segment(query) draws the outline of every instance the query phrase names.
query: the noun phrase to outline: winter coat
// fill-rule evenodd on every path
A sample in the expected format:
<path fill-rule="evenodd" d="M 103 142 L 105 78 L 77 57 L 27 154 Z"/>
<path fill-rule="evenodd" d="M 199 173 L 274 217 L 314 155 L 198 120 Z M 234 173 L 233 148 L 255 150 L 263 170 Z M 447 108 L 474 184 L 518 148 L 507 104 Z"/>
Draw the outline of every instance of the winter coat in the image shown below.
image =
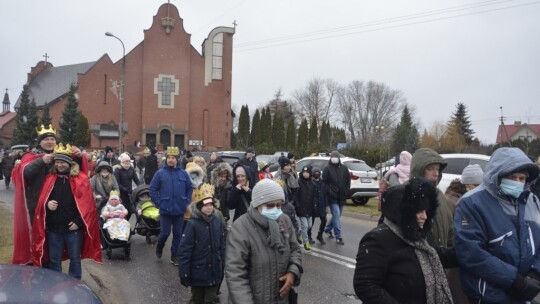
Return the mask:
<path fill-rule="evenodd" d="M 109 174 L 105 179 L 98 173 L 93 176 L 90 180 L 90 184 L 95 197 L 99 195 L 103 200 L 107 200 L 112 190 L 119 191 L 119 187 L 115 177 L 113 174 Z M 99 205 L 95 206 L 99 208 Z"/>
<path fill-rule="evenodd" d="M 193 208 L 190 219 L 187 224 L 183 232 L 179 248 L 179 272 L 180 278 L 187 278 L 191 287 L 209 287 L 219 285 L 223 279 L 223 275 L 225 256 L 225 240 L 222 228 L 222 223 L 215 213 L 209 217 L 204 215 L 197 208 Z"/>
<path fill-rule="evenodd" d="M 435 242 L 439 247 L 454 247 L 453 214 L 452 209 L 444 194 L 437 188 L 438 196 L 438 205 L 437 214 L 435 215 L 432 232 L 432 235 Z M 438 184 L 442 177 L 442 173 L 447 164 L 446 160 L 433 150 L 428 148 L 421 148 L 416 151 L 411 159 L 410 178 L 417 177 L 424 177 L 424 171 L 427 166 L 434 163 L 440 164 L 440 173 L 436 184 Z"/>
<path fill-rule="evenodd" d="M 253 173 L 254 175 L 253 181 L 253 185 L 250 184 L 250 187 L 253 188 L 256 182 L 257 183 L 259 181 L 259 177 L 258 174 L 259 168 L 258 163 L 255 156 L 250 160 L 246 158 L 246 156 L 238 161 L 238 165 L 239 164 L 245 167 L 249 167 Z"/>
<path fill-rule="evenodd" d="M 236 187 L 238 181 L 235 175 L 233 174 L 232 186 L 229 191 L 228 199 L 225 205 L 230 209 L 235 211 L 233 222 L 237 220 L 239 217 L 247 212 L 247 209 L 251 201 L 252 190 L 254 185 L 254 173 L 249 167 L 236 164 L 232 172 L 234 172 L 238 166 L 241 166 L 245 169 L 250 188 L 247 192 L 243 190 L 238 190 Z"/>
<path fill-rule="evenodd" d="M 309 179 L 300 178 L 299 182 L 298 203 L 296 208 L 296 212 L 299 217 L 311 217 L 317 208 L 318 200 L 318 194 L 317 187 L 313 181 L 309 177 Z"/>
<path fill-rule="evenodd" d="M 230 218 L 230 212 L 227 204 L 229 192 L 232 186 L 232 181 L 231 183 L 232 175 L 232 168 L 227 162 L 222 162 L 217 164 L 210 174 L 210 182 L 215 188 L 214 192 L 214 196 L 219 202 L 218 207 L 227 222 Z M 222 185 L 219 184 L 219 175 L 227 171 L 228 177 L 226 182 Z"/>
<path fill-rule="evenodd" d="M 327 204 L 328 196 L 327 192 L 328 192 L 326 184 L 320 179 L 318 180 L 313 180 L 314 183 L 316 187 L 316 191 L 318 198 L 317 208 L 314 211 L 313 216 L 318 217 L 326 217 L 327 212 L 326 210 L 328 203 Z"/>
<path fill-rule="evenodd" d="M 509 288 L 518 274 L 525 276 L 530 272 L 540 276 L 540 258 L 538 254 L 540 247 L 540 201 L 536 196 L 528 191 L 524 191 L 517 200 L 502 193 L 500 189 L 500 181 L 502 177 L 518 169 L 524 169 L 528 168 L 529 176 L 538 176 L 538 168 L 530 161 L 526 155 L 517 148 L 500 148 L 495 151 L 486 167 L 482 184 L 471 191 L 462 196 L 455 213 L 454 226 L 456 233 L 456 247 L 457 257 L 461 266 L 461 280 L 464 291 L 469 297 L 480 299 L 482 303 L 510 303 L 511 299 L 505 290 Z"/>
<path fill-rule="evenodd" d="M 288 216 L 282 215 L 278 221 L 279 227 L 284 248 L 282 252 L 269 246 L 268 242 L 269 236 L 268 220 L 258 213 L 258 211 L 250 207 L 250 211 L 233 223 L 227 239 L 227 251 L 225 269 L 226 278 L 231 302 L 244 304 L 255 303 L 261 304 L 288 303 L 288 297 L 279 298 L 280 283 L 279 278 L 289 272 L 295 273 L 296 279 L 293 285 L 298 286 L 303 271 L 301 258 L 302 254 L 296 239 L 296 235 L 292 228 L 292 224 Z"/>
<path fill-rule="evenodd" d="M 144 172 L 144 182 L 149 185 L 155 173 L 157 172 L 158 168 L 158 160 L 156 155 L 154 154 L 150 154 L 149 156 L 145 157 Z"/>
<path fill-rule="evenodd" d="M 329 160 L 328 165 L 324 168 L 322 176 L 323 180 L 326 184 L 328 189 L 328 202 L 338 202 L 342 205 L 349 196 L 351 180 L 348 168 L 342 164 L 340 159 L 338 164 L 334 164 Z"/>
<path fill-rule="evenodd" d="M 9 177 L 11 176 L 12 168 L 13 170 L 14 161 L 12 157 L 8 155 L 5 155 L 2 160 L 2 172 L 3 176 Z"/>
<path fill-rule="evenodd" d="M 133 187 L 133 181 L 137 186 L 141 184 L 137 174 L 136 173 L 134 168 L 131 165 L 127 170 L 121 167 L 114 170 L 114 175 L 120 189 L 121 197 L 122 201 L 127 200 L 129 201 Z"/>
<path fill-rule="evenodd" d="M 187 173 L 179 167 L 172 168 L 168 166 L 165 166 L 157 171 L 152 180 L 149 188 L 152 201 L 160 210 L 160 214 L 169 215 L 183 215 L 186 211 L 187 207 L 191 201 L 193 188 L 191 181 Z"/>

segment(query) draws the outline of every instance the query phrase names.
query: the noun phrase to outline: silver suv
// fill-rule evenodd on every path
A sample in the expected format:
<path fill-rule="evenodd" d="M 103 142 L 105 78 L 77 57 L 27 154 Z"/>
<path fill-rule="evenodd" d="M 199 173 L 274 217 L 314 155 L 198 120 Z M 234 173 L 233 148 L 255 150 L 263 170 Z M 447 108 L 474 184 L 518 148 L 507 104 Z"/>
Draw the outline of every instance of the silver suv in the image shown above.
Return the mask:
<path fill-rule="evenodd" d="M 451 181 L 457 178 L 460 178 L 463 170 L 466 166 L 476 164 L 480 165 L 480 166 L 484 172 L 485 168 L 490 159 L 490 156 L 479 154 L 470 154 L 455 153 L 451 154 L 441 154 L 442 157 L 447 161 L 447 165 L 443 172 L 442 178 L 437 187 L 443 192 L 445 192 L 447 187 L 450 185 Z"/>

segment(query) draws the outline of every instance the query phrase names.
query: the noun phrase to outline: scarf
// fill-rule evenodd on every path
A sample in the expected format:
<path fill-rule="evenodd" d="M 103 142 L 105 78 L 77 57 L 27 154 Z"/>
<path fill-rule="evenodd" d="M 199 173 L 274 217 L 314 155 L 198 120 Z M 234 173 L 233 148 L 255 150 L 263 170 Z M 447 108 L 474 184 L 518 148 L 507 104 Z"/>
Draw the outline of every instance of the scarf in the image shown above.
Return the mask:
<path fill-rule="evenodd" d="M 289 189 L 299 188 L 299 185 L 297 180 L 294 175 L 291 174 L 291 172 L 284 172 L 280 170 L 276 174 L 276 178 L 279 178 L 285 181 L 286 184 Z"/>
<path fill-rule="evenodd" d="M 408 245 L 414 248 L 417 257 L 423 274 L 426 286 L 426 303 L 430 304 L 453 303 L 453 301 L 444 270 L 435 249 L 429 245 L 425 239 L 413 242 L 405 238 L 398 226 L 385 217 L 384 222 L 390 229 L 396 235 Z"/>
<path fill-rule="evenodd" d="M 264 229 L 268 231 L 269 235 L 267 239 L 267 244 L 272 248 L 279 251 L 281 253 L 285 253 L 285 247 L 281 232 L 285 229 L 275 220 L 271 220 L 261 215 L 259 211 L 254 208 L 250 206 L 247 211 L 250 217 L 260 226 Z"/>

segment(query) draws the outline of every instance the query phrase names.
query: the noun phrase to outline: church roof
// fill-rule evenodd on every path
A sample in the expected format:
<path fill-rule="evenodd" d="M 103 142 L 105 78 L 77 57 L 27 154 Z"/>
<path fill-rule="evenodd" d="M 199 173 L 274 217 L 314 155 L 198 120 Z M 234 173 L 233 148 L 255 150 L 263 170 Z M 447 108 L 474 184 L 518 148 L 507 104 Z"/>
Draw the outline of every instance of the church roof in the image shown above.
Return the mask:
<path fill-rule="evenodd" d="M 16 115 L 16 112 L 4 112 L 0 113 L 0 129 L 4 127 L 6 123 L 10 122 L 11 120 L 15 119 Z"/>
<path fill-rule="evenodd" d="M 3 103 L 4 104 L 8 104 L 10 103 L 9 96 L 7 92 L 7 90 L 4 96 Z"/>
<path fill-rule="evenodd" d="M 89 62 L 85 63 L 54 67 L 48 67 L 33 78 L 28 87 L 29 99 L 35 101 L 37 107 L 40 107 L 57 99 L 68 93 L 71 84 L 78 82 L 78 74 L 84 74 L 97 62 Z M 14 107 L 17 108 L 20 102 L 20 95 Z"/>

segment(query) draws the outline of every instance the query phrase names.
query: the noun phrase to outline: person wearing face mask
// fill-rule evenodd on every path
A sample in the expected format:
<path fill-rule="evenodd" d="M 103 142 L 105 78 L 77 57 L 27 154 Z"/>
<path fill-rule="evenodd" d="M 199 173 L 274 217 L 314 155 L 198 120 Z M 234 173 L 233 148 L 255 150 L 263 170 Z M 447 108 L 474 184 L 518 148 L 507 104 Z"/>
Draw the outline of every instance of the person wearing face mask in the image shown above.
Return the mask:
<path fill-rule="evenodd" d="M 320 224 L 317 236 L 317 240 L 323 245 L 327 244 L 326 243 L 323 238 L 323 234 L 327 221 L 327 213 L 326 209 L 328 204 L 327 203 L 327 189 L 326 185 L 322 180 L 321 175 L 321 171 L 318 167 L 314 167 L 312 171 L 312 179 L 316 187 L 316 194 L 318 198 L 318 202 L 313 214 L 312 219 L 312 226 L 308 230 L 308 236 L 310 240 L 312 239 L 311 235 L 312 228 L 315 222 L 315 218 L 319 218 L 321 223 Z"/>
<path fill-rule="evenodd" d="M 118 192 L 119 191 L 119 187 L 115 177 L 112 173 L 113 171 L 112 167 L 105 161 L 101 161 L 98 165 L 95 171 L 96 174 L 90 179 L 90 183 L 94 196 L 96 204 L 96 208 L 98 208 L 98 213 L 104 203 L 108 201 L 110 192 L 114 190 Z"/>
<path fill-rule="evenodd" d="M 128 215 L 125 217 L 128 222 L 131 216 L 134 211 L 134 207 L 130 199 L 133 188 L 133 183 L 137 186 L 141 184 L 140 180 L 133 166 L 132 167 L 131 159 L 127 153 L 122 153 L 119 158 L 120 162 L 120 167 L 114 168 L 114 175 L 117 181 L 120 191 L 120 195 L 121 201 L 128 211 Z"/>
<path fill-rule="evenodd" d="M 345 201 L 349 196 L 351 179 L 347 167 L 341 163 L 339 151 L 331 151 L 329 163 L 324 169 L 322 174 L 323 178 L 323 182 L 326 184 L 328 191 L 327 193 L 328 197 L 328 201 L 332 217 L 325 227 L 325 231 L 329 238 L 333 238 L 332 230 L 335 232 L 336 244 L 345 245 L 342 237 L 341 214 L 342 214 Z"/>
<path fill-rule="evenodd" d="M 281 206 L 285 198 L 284 192 L 279 184 L 269 179 L 263 179 L 257 183 L 253 189 L 252 199 L 247 213 L 240 217 L 232 226 L 227 239 L 225 271 L 225 275 L 229 293 L 229 299 L 231 303 L 288 303 L 294 296 L 293 286 L 298 286 L 303 270 L 302 266 L 301 249 L 296 239 L 296 235 L 289 217 L 281 212 Z"/>
<path fill-rule="evenodd" d="M 457 206 L 454 219 L 457 258 L 461 267 L 461 281 L 465 294 L 469 297 L 470 303 L 525 303 L 532 300 L 540 291 L 540 257 L 537 252 L 540 248 L 540 205 L 539 198 L 529 190 L 529 183 L 538 178 L 540 169 L 519 149 L 504 147 L 496 150 L 485 168 L 482 184 L 464 195 Z"/>

